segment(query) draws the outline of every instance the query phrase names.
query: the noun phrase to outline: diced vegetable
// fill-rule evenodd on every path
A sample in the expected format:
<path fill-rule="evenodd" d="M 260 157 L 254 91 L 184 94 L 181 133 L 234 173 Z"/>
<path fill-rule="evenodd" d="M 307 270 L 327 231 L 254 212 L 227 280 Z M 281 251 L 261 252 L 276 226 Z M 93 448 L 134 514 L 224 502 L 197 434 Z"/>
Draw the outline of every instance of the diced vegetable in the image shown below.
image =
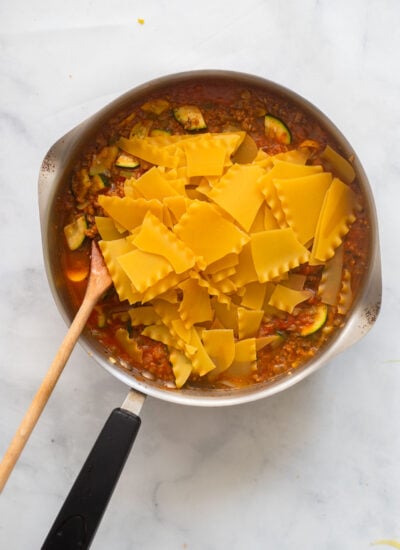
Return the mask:
<path fill-rule="evenodd" d="M 144 138 L 148 136 L 150 131 L 153 124 L 153 121 L 149 120 L 145 120 L 137 123 L 133 126 L 130 132 L 130 138 L 134 137 L 143 139 Z"/>
<path fill-rule="evenodd" d="M 109 172 L 118 154 L 118 148 L 115 146 L 107 146 L 102 149 L 99 153 L 94 155 L 92 161 L 89 171 L 89 174 L 92 176 L 99 174 L 103 174 Z"/>
<path fill-rule="evenodd" d="M 107 317 L 102 306 L 95 306 L 94 311 L 96 312 L 97 316 L 97 327 L 99 328 L 103 328 L 106 326 L 107 322 Z"/>
<path fill-rule="evenodd" d="M 207 125 L 205 121 L 202 113 L 197 106 L 189 105 L 183 105 L 173 110 L 176 120 L 182 125 L 185 130 L 190 131 L 197 131 L 202 130 L 207 128 Z"/>
<path fill-rule="evenodd" d="M 300 332 L 301 336 L 307 336 L 312 334 L 319 330 L 325 323 L 327 319 L 328 311 L 328 306 L 325 304 L 321 304 L 316 307 L 314 318 L 311 324 L 307 325 L 302 328 Z"/>
<path fill-rule="evenodd" d="M 90 188 L 92 184 L 88 171 L 85 169 L 81 169 L 76 177 L 73 179 L 71 188 L 73 194 L 76 198 L 79 204 L 80 203 L 84 202 L 86 195 Z"/>
<path fill-rule="evenodd" d="M 140 162 L 136 157 L 124 153 L 119 155 L 115 163 L 115 166 L 119 168 L 128 169 L 134 169 L 140 166 Z"/>
<path fill-rule="evenodd" d="M 90 190 L 90 191 L 95 192 L 99 191 L 109 186 L 109 179 L 103 174 L 98 174 L 94 176 L 93 176 L 91 185 Z"/>
<path fill-rule="evenodd" d="M 157 115 L 159 115 L 169 108 L 170 107 L 170 103 L 168 101 L 161 98 L 157 98 L 159 99 L 154 99 L 147 102 L 142 105 L 141 108 L 143 111 L 153 113 Z"/>
<path fill-rule="evenodd" d="M 274 116 L 270 115 L 266 115 L 264 120 L 265 128 L 265 135 L 270 139 L 286 145 L 290 144 L 292 140 L 291 132 L 284 122 L 280 119 Z"/>
<path fill-rule="evenodd" d="M 86 235 L 85 233 L 87 229 L 87 224 L 85 216 L 81 216 L 73 222 L 69 224 L 64 227 L 64 232 L 67 242 L 69 249 L 73 251 L 80 247 L 84 240 Z"/>

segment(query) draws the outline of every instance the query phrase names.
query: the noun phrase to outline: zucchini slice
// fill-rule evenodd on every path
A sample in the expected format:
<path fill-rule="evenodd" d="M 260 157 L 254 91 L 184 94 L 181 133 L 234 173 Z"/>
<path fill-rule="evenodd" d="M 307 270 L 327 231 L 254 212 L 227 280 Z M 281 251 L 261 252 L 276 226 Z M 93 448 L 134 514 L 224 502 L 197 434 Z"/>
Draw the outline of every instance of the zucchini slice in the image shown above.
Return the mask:
<path fill-rule="evenodd" d="M 169 108 L 170 106 L 169 102 L 166 100 L 161 98 L 157 98 L 149 101 L 145 103 L 141 106 L 141 109 L 146 112 L 156 114 L 154 115 L 159 115 Z"/>
<path fill-rule="evenodd" d="M 185 130 L 190 131 L 198 131 L 206 129 L 207 125 L 205 121 L 202 113 L 197 106 L 189 105 L 184 105 L 174 109 L 173 112 L 176 120 L 182 125 Z"/>
<path fill-rule="evenodd" d="M 100 191 L 106 187 L 109 187 L 109 179 L 103 174 L 98 174 L 94 176 L 93 176 L 91 181 L 92 181 L 90 189 L 91 192 L 96 192 Z"/>
<path fill-rule="evenodd" d="M 280 119 L 274 116 L 270 115 L 266 115 L 264 120 L 265 130 L 265 135 L 272 140 L 276 141 L 282 144 L 289 145 L 292 140 L 291 132 L 284 122 Z"/>
<path fill-rule="evenodd" d="M 134 137 L 141 139 L 142 139 L 148 136 L 150 131 L 153 124 L 153 120 L 144 120 L 136 123 L 132 128 L 130 132 L 130 139 Z"/>
<path fill-rule="evenodd" d="M 113 164 L 118 154 L 118 148 L 115 146 L 106 146 L 98 153 L 93 156 L 91 165 L 89 171 L 90 176 L 94 176 L 98 174 L 108 173 L 110 171 Z"/>
<path fill-rule="evenodd" d="M 90 188 L 92 184 L 91 179 L 87 170 L 82 168 L 79 173 L 73 179 L 71 186 L 72 193 L 79 203 L 83 203 Z"/>
<path fill-rule="evenodd" d="M 138 159 L 131 155 L 123 153 L 119 155 L 115 163 L 115 166 L 119 168 L 128 169 L 134 169 L 140 166 L 140 162 Z"/>
<path fill-rule="evenodd" d="M 68 246 L 71 251 L 78 249 L 84 241 L 86 235 L 87 225 L 86 218 L 83 214 L 73 222 L 65 226 L 64 229 L 65 238 L 66 238 Z"/>
<path fill-rule="evenodd" d="M 316 308 L 314 318 L 310 324 L 303 327 L 300 332 L 301 336 L 307 336 L 312 334 L 319 330 L 325 323 L 327 319 L 328 311 L 328 306 L 325 304 L 319 304 Z"/>

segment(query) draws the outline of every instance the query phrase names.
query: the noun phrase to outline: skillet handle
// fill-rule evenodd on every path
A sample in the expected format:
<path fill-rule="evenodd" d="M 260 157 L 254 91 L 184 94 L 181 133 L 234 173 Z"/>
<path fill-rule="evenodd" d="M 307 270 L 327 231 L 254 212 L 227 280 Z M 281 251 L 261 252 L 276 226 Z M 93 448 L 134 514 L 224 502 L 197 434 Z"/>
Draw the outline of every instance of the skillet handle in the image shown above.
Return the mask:
<path fill-rule="evenodd" d="M 125 409 L 117 408 L 112 411 L 96 441 L 60 511 L 43 545 L 41 550 L 84 550 L 89 548 L 123 468 L 141 424 L 140 417 Z"/>

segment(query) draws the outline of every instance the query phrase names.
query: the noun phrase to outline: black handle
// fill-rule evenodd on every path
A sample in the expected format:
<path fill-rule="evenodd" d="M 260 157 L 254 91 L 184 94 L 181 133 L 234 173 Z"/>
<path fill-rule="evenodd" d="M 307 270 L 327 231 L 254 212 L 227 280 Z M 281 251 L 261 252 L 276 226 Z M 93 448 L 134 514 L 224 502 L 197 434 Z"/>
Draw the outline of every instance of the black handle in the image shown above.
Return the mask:
<path fill-rule="evenodd" d="M 43 545 L 41 550 L 83 550 L 89 548 L 123 468 L 139 429 L 141 422 L 140 418 L 127 410 L 117 408 L 111 414 L 106 422 L 55 521 Z"/>

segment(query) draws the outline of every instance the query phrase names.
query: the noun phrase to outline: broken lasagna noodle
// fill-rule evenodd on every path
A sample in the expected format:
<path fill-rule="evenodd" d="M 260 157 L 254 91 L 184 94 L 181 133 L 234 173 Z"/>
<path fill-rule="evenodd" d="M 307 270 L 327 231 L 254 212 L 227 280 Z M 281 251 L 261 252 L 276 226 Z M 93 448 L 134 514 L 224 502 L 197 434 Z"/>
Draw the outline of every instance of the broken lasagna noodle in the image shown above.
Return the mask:
<path fill-rule="evenodd" d="M 65 232 L 64 267 L 70 290 L 78 304 L 87 280 L 76 275 L 77 265 L 86 257 L 90 238 L 96 238 L 114 284 L 112 291 L 99 303 L 88 323 L 92 332 L 112 356 L 121 358 L 125 368 L 138 370 L 145 374 L 174 384 L 177 389 L 184 386 L 235 387 L 269 381 L 306 363 L 343 323 L 352 303 L 366 265 L 368 222 L 352 165 L 329 144 L 327 135 L 312 122 L 294 122 L 302 115 L 276 98 L 261 97 L 259 92 L 235 90 L 223 100 L 218 94 L 212 103 L 206 86 L 200 90 L 167 90 L 162 98 L 151 98 L 109 125 L 107 138 L 99 139 L 92 150 L 86 151 L 74 173 Z M 238 105 L 246 115 L 237 116 Z"/>

